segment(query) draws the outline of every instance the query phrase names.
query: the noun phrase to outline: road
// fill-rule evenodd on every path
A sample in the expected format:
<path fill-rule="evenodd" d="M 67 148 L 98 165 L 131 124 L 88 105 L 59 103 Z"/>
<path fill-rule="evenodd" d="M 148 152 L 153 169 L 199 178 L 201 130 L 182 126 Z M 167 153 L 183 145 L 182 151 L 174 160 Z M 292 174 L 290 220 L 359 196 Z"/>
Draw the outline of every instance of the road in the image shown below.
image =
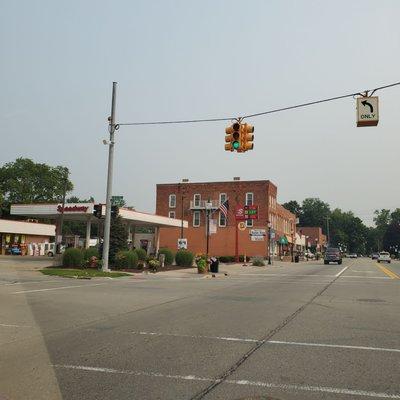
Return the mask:
<path fill-rule="evenodd" d="M 35 271 L 42 263 L 16 258 L 0 258 L 0 396 L 10 400 L 45 399 L 119 399 L 350 399 L 371 398 L 400 399 L 400 263 L 396 261 L 382 267 L 370 259 L 344 260 L 343 265 L 324 265 L 318 262 L 294 264 L 284 263 L 267 267 L 222 267 L 229 273 L 212 279 L 190 274 L 163 273 L 117 279 L 76 280 L 43 276 Z"/>

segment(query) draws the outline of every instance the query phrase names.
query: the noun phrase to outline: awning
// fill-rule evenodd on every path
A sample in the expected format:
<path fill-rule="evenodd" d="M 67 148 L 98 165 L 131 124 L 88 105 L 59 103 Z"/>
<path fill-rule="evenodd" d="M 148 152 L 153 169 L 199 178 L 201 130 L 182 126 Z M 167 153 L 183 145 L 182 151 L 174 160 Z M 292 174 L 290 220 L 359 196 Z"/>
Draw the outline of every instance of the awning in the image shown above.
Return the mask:
<path fill-rule="evenodd" d="M 289 242 L 288 241 L 287 237 L 284 235 L 280 237 L 279 236 L 278 243 L 284 245 L 288 245 Z"/>

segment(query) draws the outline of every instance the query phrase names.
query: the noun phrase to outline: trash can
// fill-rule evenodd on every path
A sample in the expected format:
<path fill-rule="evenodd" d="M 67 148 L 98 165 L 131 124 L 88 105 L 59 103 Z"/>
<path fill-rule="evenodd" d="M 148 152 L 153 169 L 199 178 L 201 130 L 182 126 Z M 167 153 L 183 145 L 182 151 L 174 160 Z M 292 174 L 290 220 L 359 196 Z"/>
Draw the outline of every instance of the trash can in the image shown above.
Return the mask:
<path fill-rule="evenodd" d="M 295 256 L 295 263 L 298 263 L 299 261 L 299 256 L 297 253 Z"/>
<path fill-rule="evenodd" d="M 212 257 L 211 259 L 210 257 L 210 272 L 213 273 L 218 273 L 219 271 L 219 261 L 216 257 Z"/>

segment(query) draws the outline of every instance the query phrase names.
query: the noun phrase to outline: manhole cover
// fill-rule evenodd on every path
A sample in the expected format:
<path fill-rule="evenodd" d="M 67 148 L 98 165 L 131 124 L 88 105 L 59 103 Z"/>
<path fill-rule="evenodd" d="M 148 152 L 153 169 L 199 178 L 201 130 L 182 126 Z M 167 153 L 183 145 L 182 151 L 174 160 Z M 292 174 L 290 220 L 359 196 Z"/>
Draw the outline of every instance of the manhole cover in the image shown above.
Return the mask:
<path fill-rule="evenodd" d="M 366 298 L 362 299 L 357 299 L 357 301 L 366 302 L 375 302 L 380 303 L 385 302 L 384 300 L 380 299 L 369 298 Z"/>

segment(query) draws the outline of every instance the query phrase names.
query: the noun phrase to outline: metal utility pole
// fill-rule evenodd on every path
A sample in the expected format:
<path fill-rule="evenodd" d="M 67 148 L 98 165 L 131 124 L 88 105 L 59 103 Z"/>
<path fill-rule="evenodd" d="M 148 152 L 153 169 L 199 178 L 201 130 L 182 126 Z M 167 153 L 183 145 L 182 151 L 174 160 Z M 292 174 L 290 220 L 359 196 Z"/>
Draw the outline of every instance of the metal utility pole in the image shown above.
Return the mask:
<path fill-rule="evenodd" d="M 110 236 L 111 214 L 111 202 L 112 190 L 113 168 L 114 142 L 114 134 L 116 129 L 115 118 L 115 110 L 116 94 L 117 82 L 113 82 L 112 95 L 111 115 L 109 118 L 109 128 L 110 138 L 109 145 L 108 168 L 107 182 L 106 197 L 106 212 L 104 230 L 104 234 L 103 254 L 102 256 L 103 260 L 102 271 L 109 271 L 108 263 L 109 253 Z"/>
<path fill-rule="evenodd" d="M 64 212 L 67 186 L 68 182 L 68 176 L 69 174 L 67 170 L 65 172 L 64 182 L 64 186 L 62 203 L 62 207 L 60 219 L 59 224 L 59 234 L 61 239 L 59 242 L 57 237 L 57 241 L 55 251 L 55 253 L 60 254 L 61 252 L 61 247 L 63 240 L 63 232 Z"/>
<path fill-rule="evenodd" d="M 267 221 L 268 235 L 268 265 L 271 265 L 271 225 L 272 225 L 270 221 Z"/>

